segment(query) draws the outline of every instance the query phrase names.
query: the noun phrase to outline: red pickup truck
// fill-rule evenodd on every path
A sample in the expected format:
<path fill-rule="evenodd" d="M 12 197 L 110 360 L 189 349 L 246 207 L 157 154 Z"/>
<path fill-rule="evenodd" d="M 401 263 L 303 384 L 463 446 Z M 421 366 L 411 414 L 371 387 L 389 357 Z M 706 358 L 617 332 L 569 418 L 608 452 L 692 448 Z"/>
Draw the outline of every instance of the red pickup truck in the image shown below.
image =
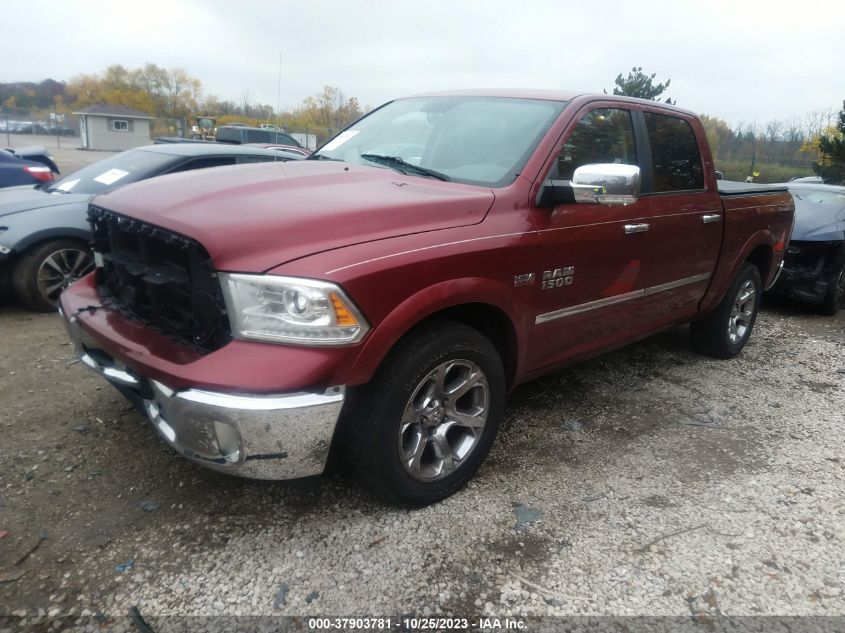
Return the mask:
<path fill-rule="evenodd" d="M 391 101 L 353 124 L 303 162 L 223 168 L 166 176 L 95 197 L 89 210 L 97 269 L 61 295 L 61 310 L 82 362 L 102 375 L 143 410 L 166 442 L 189 459 L 221 471 L 256 478 L 283 479 L 321 474 L 331 454 L 343 459 L 377 492 L 392 502 L 424 506 L 454 493 L 475 473 L 494 441 L 508 390 L 527 380 L 682 323 L 690 323 L 694 348 L 722 359 L 739 354 L 752 332 L 762 292 L 776 279 L 793 222 L 794 204 L 786 189 L 717 182 L 704 131 L 695 114 L 667 105 L 629 98 L 570 93 L 474 91 L 425 95 Z"/>

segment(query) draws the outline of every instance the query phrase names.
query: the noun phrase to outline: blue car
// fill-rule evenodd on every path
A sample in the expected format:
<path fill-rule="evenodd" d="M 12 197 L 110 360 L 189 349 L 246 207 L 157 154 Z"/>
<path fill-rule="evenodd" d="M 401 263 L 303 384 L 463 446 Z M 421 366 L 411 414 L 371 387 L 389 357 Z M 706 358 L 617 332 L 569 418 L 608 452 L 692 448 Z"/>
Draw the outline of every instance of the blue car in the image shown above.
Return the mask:
<path fill-rule="evenodd" d="M 0 149 L 0 188 L 21 185 L 42 185 L 46 183 L 52 183 L 55 175 L 59 174 L 59 170 L 52 158 L 46 151 L 44 147 L 38 146 L 16 149 Z"/>
<path fill-rule="evenodd" d="M 834 186 L 815 181 L 790 181 L 787 185 L 795 200 L 795 222 L 792 236 L 786 251 L 782 271 L 773 292 L 814 306 L 817 312 L 834 317 L 845 303 L 845 186 Z"/>

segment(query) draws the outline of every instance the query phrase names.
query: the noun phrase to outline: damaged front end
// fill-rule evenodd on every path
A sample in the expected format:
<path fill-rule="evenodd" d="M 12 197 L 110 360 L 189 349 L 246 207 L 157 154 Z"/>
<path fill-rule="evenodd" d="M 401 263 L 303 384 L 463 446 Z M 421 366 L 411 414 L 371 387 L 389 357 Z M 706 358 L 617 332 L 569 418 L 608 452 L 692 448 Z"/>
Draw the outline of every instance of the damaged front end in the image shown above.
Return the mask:
<path fill-rule="evenodd" d="M 843 243 L 839 241 L 791 241 L 786 251 L 783 269 L 773 291 L 780 295 L 814 304 L 822 304 L 831 289 L 831 285 L 838 282 L 836 273 L 842 262 Z"/>
<path fill-rule="evenodd" d="M 777 294 L 817 306 L 819 313 L 834 316 L 842 306 L 845 295 L 845 187 L 820 184 L 789 183 L 789 189 L 796 202 L 795 223 L 791 240 L 786 250 L 782 272 L 772 291 Z"/>

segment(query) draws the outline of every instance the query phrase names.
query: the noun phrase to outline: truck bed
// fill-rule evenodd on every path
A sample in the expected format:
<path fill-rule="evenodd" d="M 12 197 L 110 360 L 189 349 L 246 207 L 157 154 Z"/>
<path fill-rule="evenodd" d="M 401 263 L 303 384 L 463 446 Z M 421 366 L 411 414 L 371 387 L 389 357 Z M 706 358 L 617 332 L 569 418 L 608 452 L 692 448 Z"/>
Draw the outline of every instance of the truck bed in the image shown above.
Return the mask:
<path fill-rule="evenodd" d="M 783 251 L 791 230 L 794 205 L 792 197 L 785 185 L 758 184 L 727 181 L 717 181 L 723 209 L 723 241 L 718 265 L 703 305 L 714 305 L 715 301 L 722 296 L 748 254 L 746 248 L 749 238 L 765 229 L 770 233 L 773 244 L 772 261 L 768 268 L 768 275 L 762 281 L 766 289 L 772 283 L 783 256 Z"/>

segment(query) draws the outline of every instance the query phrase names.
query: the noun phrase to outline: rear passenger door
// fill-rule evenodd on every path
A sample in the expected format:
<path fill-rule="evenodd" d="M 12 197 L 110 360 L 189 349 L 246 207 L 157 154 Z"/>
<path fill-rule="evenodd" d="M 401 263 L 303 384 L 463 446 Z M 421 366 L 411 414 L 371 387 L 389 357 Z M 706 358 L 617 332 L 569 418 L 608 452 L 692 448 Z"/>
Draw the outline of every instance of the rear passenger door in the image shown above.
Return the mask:
<path fill-rule="evenodd" d="M 705 167 L 700 145 L 707 141 L 697 138 L 690 116 L 646 109 L 637 116 L 645 146 L 642 199 L 648 206 L 648 231 L 649 251 L 644 264 L 644 281 L 648 310 L 657 320 L 656 326 L 684 318 L 694 313 L 707 288 L 717 260 L 722 240 L 723 213 L 720 199 L 712 180 L 705 177 Z"/>

